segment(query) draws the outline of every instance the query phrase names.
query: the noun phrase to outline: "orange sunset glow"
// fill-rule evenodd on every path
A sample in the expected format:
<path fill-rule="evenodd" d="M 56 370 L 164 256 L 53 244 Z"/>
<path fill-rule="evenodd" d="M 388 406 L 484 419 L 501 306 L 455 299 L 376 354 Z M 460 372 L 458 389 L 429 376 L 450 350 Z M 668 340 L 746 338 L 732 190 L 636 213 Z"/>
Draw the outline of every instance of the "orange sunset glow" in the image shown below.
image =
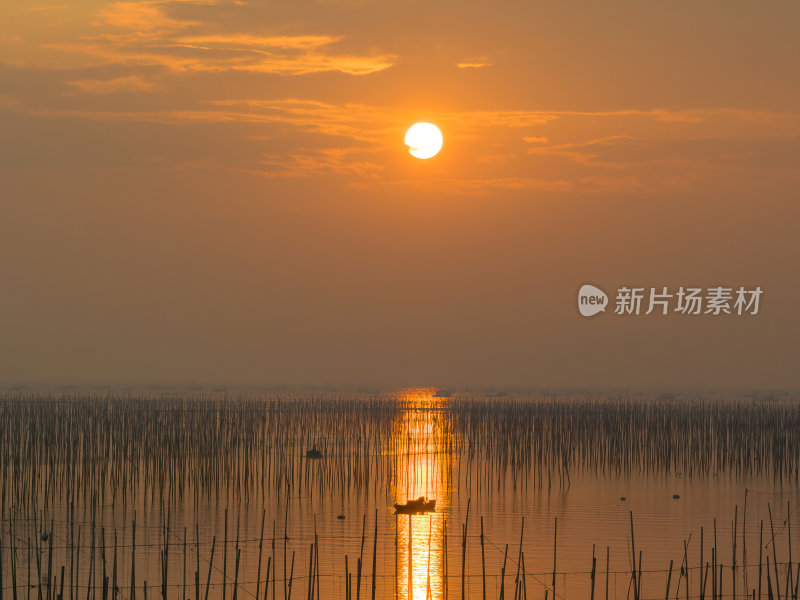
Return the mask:
<path fill-rule="evenodd" d="M 800 143 L 799 11 L 797 2 L 593 3 L 378 2 L 315 0 L 280 3 L 239 0 L 91 0 L 67 2 L 6 2 L 0 9 L 0 251 L 2 255 L 0 378 L 8 385 L 361 385 L 371 389 L 419 384 L 525 388 L 797 388 L 796 362 L 800 337 L 797 221 Z M 764 289 L 761 314 L 753 318 L 619 318 L 611 310 L 585 321 L 577 312 L 574 294 L 586 282 L 604 289 L 742 286 Z M 439 133 L 408 138 L 414 124 L 432 124 Z"/>
<path fill-rule="evenodd" d="M 9 0 L 0 4 L 0 599 L 212 600 L 528 600 L 687 598 L 797 598 L 800 587 L 800 400 L 800 4 L 799 0 L 668 2 L 642 0 L 489 2 L 473 0 Z"/>

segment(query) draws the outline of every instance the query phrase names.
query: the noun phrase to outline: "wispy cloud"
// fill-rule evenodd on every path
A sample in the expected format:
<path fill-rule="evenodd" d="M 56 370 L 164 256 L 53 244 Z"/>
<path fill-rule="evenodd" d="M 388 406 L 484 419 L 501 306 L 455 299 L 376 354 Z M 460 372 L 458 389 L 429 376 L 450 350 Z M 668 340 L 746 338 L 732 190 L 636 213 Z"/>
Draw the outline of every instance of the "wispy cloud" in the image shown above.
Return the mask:
<path fill-rule="evenodd" d="M 457 67 L 461 69 L 479 69 L 494 66 L 486 57 L 476 57 L 472 58 L 466 59 L 457 63 Z"/>
<path fill-rule="evenodd" d="M 190 46 L 206 48 L 219 47 L 231 48 L 236 47 L 259 47 L 304 50 L 312 50 L 341 40 L 342 36 L 312 35 L 282 36 L 258 36 L 247 34 L 209 34 L 180 37 L 176 38 L 176 42 Z"/>
<path fill-rule="evenodd" d="M 170 17 L 166 14 L 164 2 L 148 0 L 133 2 L 113 2 L 99 12 L 98 17 L 100 21 L 96 24 L 147 32 L 156 30 L 169 31 L 180 30 L 198 24 L 195 22 L 176 19 Z"/>
<path fill-rule="evenodd" d="M 527 150 L 528 154 L 556 156 L 564 157 L 583 165 L 595 164 L 596 165 L 601 164 L 597 159 L 600 154 L 592 148 L 617 144 L 624 141 L 628 141 L 634 139 L 630 136 L 626 135 L 616 135 L 596 139 L 592 139 L 579 142 L 548 145 L 534 147 Z M 601 165 L 606 167 L 619 168 L 624 168 L 625 164 L 618 164 L 606 162 Z"/>
<path fill-rule="evenodd" d="M 445 151 L 424 185 L 435 189 L 482 193 L 498 190 L 581 191 L 618 193 L 666 190 L 700 181 L 735 182 L 743 167 L 764 172 L 787 168 L 785 157 L 794 155 L 800 122 L 798 114 L 722 108 L 672 112 L 660 109 L 603 111 L 509 110 L 437 110 L 424 117 L 440 125 L 446 137 Z M 175 125 L 212 124 L 230 147 L 243 149 L 234 160 L 220 154 L 215 164 L 224 169 L 241 169 L 272 178 L 306 178 L 347 175 L 350 181 L 370 186 L 423 185 L 402 169 L 414 167 L 403 161 L 402 137 L 405 127 L 420 115 L 400 105 L 323 101 L 321 96 L 263 98 L 246 97 L 215 99 L 182 97 L 166 105 L 163 94 L 141 94 L 135 98 L 107 104 L 78 96 L 167 90 L 175 78 L 168 73 L 142 74 L 133 69 L 120 77 L 99 78 L 97 72 L 114 73 L 118 70 L 92 69 L 93 77 L 72 78 L 65 81 L 73 92 L 69 102 L 64 102 L 63 86 L 50 102 L 7 96 L 0 103 L 5 109 L 49 119 L 63 118 L 126 123 L 136 122 Z M 269 43 L 305 57 L 336 44 L 334 36 L 258 38 L 259 51 L 270 54 Z M 210 38 L 205 43 L 233 43 L 234 38 Z M 175 163 L 190 164 L 189 160 L 175 156 Z M 179 60 L 193 61 L 189 52 Z M 246 35 L 241 41 L 257 45 Z M 207 59 L 200 68 L 211 68 Z"/>
<path fill-rule="evenodd" d="M 374 162 L 365 159 L 363 148 L 334 148 L 332 149 L 309 150 L 291 154 L 287 156 L 275 155 L 265 155 L 260 163 L 263 168 L 252 172 L 256 172 L 267 177 L 280 178 L 313 177 L 331 174 L 350 175 L 362 178 L 372 178 L 377 177 L 384 167 Z"/>
<path fill-rule="evenodd" d="M 106 94 L 118 92 L 150 92 L 156 87 L 155 83 L 145 80 L 141 77 L 133 74 L 132 76 L 120 77 L 107 80 L 78 80 L 66 82 L 82 92 L 93 94 Z"/>
<path fill-rule="evenodd" d="M 629 192 L 645 191 L 646 188 L 637 175 L 630 175 L 618 176 L 602 174 L 583 177 L 580 180 L 580 187 L 582 191 L 591 192 L 614 192 L 618 193 Z"/>
<path fill-rule="evenodd" d="M 512 176 L 496 178 L 439 178 L 386 180 L 365 182 L 355 186 L 364 189 L 371 187 L 384 186 L 418 189 L 423 188 L 429 191 L 442 189 L 451 192 L 470 194 L 482 194 L 488 191 L 501 189 L 512 190 L 535 190 L 553 192 L 568 192 L 574 189 L 574 184 L 565 180 Z"/>
<path fill-rule="evenodd" d="M 393 65 L 395 57 L 390 55 L 363 56 L 344 54 L 331 54 L 313 51 L 299 53 L 271 52 L 251 47 L 223 48 L 203 48 L 168 42 L 156 43 L 152 40 L 139 41 L 99 40 L 82 42 L 49 44 L 48 48 L 79 53 L 95 58 L 86 65 L 121 65 L 162 66 L 177 72 L 220 72 L 231 71 L 296 75 L 335 71 L 352 75 L 366 75 L 387 69 Z"/>
<path fill-rule="evenodd" d="M 243 72 L 273 74 L 288 76 L 327 72 L 338 72 L 350 75 L 366 75 L 384 70 L 396 64 L 397 56 L 371 49 L 364 53 L 337 50 L 337 44 L 345 40 L 345 36 L 329 34 L 287 34 L 284 30 L 276 35 L 267 30 L 259 32 L 231 29 L 227 31 L 213 19 L 215 2 L 191 3 L 174 0 L 114 1 L 100 10 L 92 22 L 94 32 L 42 44 L 44 48 L 85 58 L 83 67 L 117 65 L 162 66 L 176 72 Z M 204 11 L 185 11 L 183 6 L 204 6 Z"/>

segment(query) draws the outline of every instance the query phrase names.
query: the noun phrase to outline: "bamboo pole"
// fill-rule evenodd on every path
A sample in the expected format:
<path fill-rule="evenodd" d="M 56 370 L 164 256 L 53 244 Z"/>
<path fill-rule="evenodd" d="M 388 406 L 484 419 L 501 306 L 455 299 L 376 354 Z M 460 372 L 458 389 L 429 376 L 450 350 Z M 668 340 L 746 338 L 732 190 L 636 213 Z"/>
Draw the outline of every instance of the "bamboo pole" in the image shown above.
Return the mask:
<path fill-rule="evenodd" d="M 481 525 L 481 529 L 480 538 L 481 550 L 482 572 L 482 596 L 483 600 L 486 600 L 486 566 L 485 561 L 484 538 L 484 529 L 483 516 L 482 514 L 480 519 Z"/>
<path fill-rule="evenodd" d="M 372 572 L 372 587 L 371 600 L 375 600 L 376 590 L 376 581 L 377 575 L 376 571 L 377 557 L 377 548 L 378 526 L 378 512 L 376 508 L 375 515 L 375 521 L 374 538 L 373 549 Z"/>
<path fill-rule="evenodd" d="M 204 599 L 208 600 L 211 583 L 211 576 L 213 565 L 213 561 L 215 552 L 215 548 L 216 536 L 212 536 L 212 544 L 209 562 L 205 594 Z"/>
<path fill-rule="evenodd" d="M 762 575 L 763 553 L 763 519 L 761 519 L 760 524 L 759 547 L 759 556 L 758 579 L 758 596 L 759 600 L 762 600 L 762 581 L 763 577 Z"/>
<path fill-rule="evenodd" d="M 468 498 L 465 520 L 462 531 L 462 558 L 461 581 L 461 600 L 465 599 L 465 582 L 466 556 L 467 536 L 467 532 L 471 498 Z"/>
<path fill-rule="evenodd" d="M 288 497 L 285 509 L 284 535 L 283 538 L 284 543 L 283 546 L 283 560 L 284 598 L 289 598 L 291 594 L 287 594 L 287 554 L 288 532 Z M 294 561 L 294 553 L 293 551 L 292 565 Z"/>
<path fill-rule="evenodd" d="M 680 591 L 681 582 L 685 576 L 685 592 L 686 600 L 688 600 L 690 584 L 689 576 L 688 555 L 688 543 L 684 538 L 683 543 L 684 553 L 683 555 L 679 577 L 676 587 L 676 600 L 677 600 Z M 691 535 L 690 533 L 689 539 L 691 539 Z"/>
<path fill-rule="evenodd" d="M 449 592 L 448 556 L 447 529 L 447 519 L 443 517 L 443 580 L 443 600 L 448 600 Z M 395 600 L 399 600 L 397 597 L 397 586 L 396 585 L 395 596 Z"/>
<path fill-rule="evenodd" d="M 277 520 L 273 519 L 273 532 L 271 548 L 271 557 L 270 557 L 272 564 L 272 581 L 273 579 L 272 594 L 273 600 L 275 600 L 276 594 L 276 578 L 275 571 L 276 555 L 275 551 L 276 535 L 276 521 Z M 269 569 L 268 571 L 268 579 L 269 577 Z M 263 600 L 267 600 L 266 598 Z"/>
<path fill-rule="evenodd" d="M 224 512 L 224 529 L 223 552 L 223 574 L 222 595 L 222 599 L 226 600 L 227 588 L 227 557 L 228 535 L 228 508 L 226 508 Z"/>
<path fill-rule="evenodd" d="M 196 560 L 195 579 L 195 600 L 200 600 L 200 550 L 199 529 L 199 525 L 197 520 L 195 524 L 196 542 L 196 551 L 195 556 Z"/>
<path fill-rule="evenodd" d="M 737 555 L 736 551 L 737 547 L 738 523 L 738 503 L 735 507 L 735 511 L 733 529 L 732 556 L 732 564 L 731 568 L 732 572 L 732 590 L 733 598 L 736 599 L 736 577 Z"/>
<path fill-rule="evenodd" d="M 639 589 L 637 581 L 636 553 L 635 548 L 635 542 L 633 518 L 632 511 L 630 511 L 631 548 L 632 548 L 631 555 L 632 553 L 632 582 L 634 590 L 634 596 L 635 600 L 639 600 Z"/>
<path fill-rule="evenodd" d="M 111 592 L 112 600 L 116 600 L 118 591 L 117 570 L 117 544 L 118 546 L 117 531 L 115 527 L 114 532 L 114 552 L 113 556 L 112 579 L 112 588 Z M 62 585 L 63 583 L 63 575 L 62 577 Z M 199 597 L 195 599 L 199 600 Z"/>
<path fill-rule="evenodd" d="M 313 583 L 314 547 L 313 542 L 310 546 L 309 554 L 308 575 L 308 579 L 307 592 L 306 596 L 307 600 L 311 600 L 313 597 Z"/>
<path fill-rule="evenodd" d="M 135 584 L 135 561 L 136 539 L 136 513 L 134 510 L 134 516 L 132 524 L 132 550 L 131 565 L 130 588 L 130 592 L 129 596 L 130 600 L 135 600 L 135 595 L 136 591 Z M 78 549 L 80 549 L 80 543 L 78 543 Z M 80 539 L 80 528 L 79 530 L 79 541 Z"/>
<path fill-rule="evenodd" d="M 698 579 L 699 592 L 699 596 L 700 600 L 704 600 L 704 583 L 702 573 L 703 575 L 703 555 L 704 533 L 702 525 L 700 531 L 700 540 L 699 573 L 700 575 Z"/>
<path fill-rule="evenodd" d="M 366 512 L 362 517 L 362 532 L 360 548 L 359 557 L 357 565 L 356 588 L 356 600 L 360 600 L 361 579 L 363 563 L 363 553 L 365 542 Z"/>
<path fill-rule="evenodd" d="M 187 580 L 186 576 L 187 568 L 187 528 L 188 527 L 184 526 L 183 545 L 183 562 L 182 585 L 183 589 L 182 600 L 187 600 Z"/>
<path fill-rule="evenodd" d="M 262 508 L 262 518 L 261 523 L 259 543 L 258 550 L 258 562 L 256 583 L 257 587 L 255 596 L 257 600 L 260 598 L 260 592 L 261 572 L 262 560 L 263 538 L 265 518 L 265 509 Z"/>
<path fill-rule="evenodd" d="M 520 535 L 520 539 L 518 555 L 517 566 L 517 570 L 515 578 L 515 593 L 514 600 L 518 600 L 518 589 L 520 581 L 521 555 L 522 557 L 522 547 L 524 531 L 524 517 L 523 515 L 521 524 Z"/>
<path fill-rule="evenodd" d="M 505 547 L 503 565 L 501 571 L 501 576 L 500 597 L 499 595 L 500 600 L 504 600 L 505 596 L 504 594 L 505 590 L 505 580 L 506 566 L 508 551 L 508 546 L 506 543 Z"/>
<path fill-rule="evenodd" d="M 556 600 L 556 576 L 557 554 L 557 517 L 555 517 L 554 526 L 554 543 L 553 562 L 552 585 L 552 590 L 553 600 Z"/>
<path fill-rule="evenodd" d="M 291 600 L 291 596 L 293 580 L 293 576 L 295 557 L 295 553 L 294 549 L 292 553 L 291 568 L 288 583 L 288 593 L 287 600 Z"/>
<path fill-rule="evenodd" d="M 240 559 L 241 548 L 236 548 L 235 574 L 234 580 L 233 591 L 233 600 L 237 600 L 238 592 L 239 563 Z"/>
<path fill-rule="evenodd" d="M 47 578 L 47 596 L 48 600 L 50 600 L 52 596 L 52 587 L 53 589 L 51 578 L 52 580 L 53 540 L 54 521 L 51 518 L 51 525 L 49 533 L 47 537 L 48 547 L 48 555 Z"/>
<path fill-rule="evenodd" d="M 671 580 L 673 566 L 673 562 L 674 561 L 670 560 L 669 572 L 668 574 L 666 590 L 665 596 L 665 600 L 668 600 L 670 588 Z"/>
<path fill-rule="evenodd" d="M 768 508 L 770 523 L 771 536 L 771 540 L 773 555 L 773 564 L 775 576 L 775 593 L 778 599 L 780 596 L 780 588 L 777 568 L 777 564 L 776 545 L 771 508 L 770 504 L 768 502 Z"/>
<path fill-rule="evenodd" d="M 13 522 L 10 516 L 9 521 L 9 544 L 11 568 L 12 586 L 12 594 L 13 600 L 17 600 L 17 586 L 16 563 L 16 553 L 15 534 Z M 0 589 L 3 589 L 2 580 L 2 552 L 0 549 Z"/>
<path fill-rule="evenodd" d="M 269 556 L 268 559 L 265 584 L 264 599 L 262 600 L 267 600 L 268 596 L 269 589 L 270 575 L 270 568 L 272 564 L 272 556 Z M 273 584 L 273 590 L 274 588 L 274 582 Z"/>

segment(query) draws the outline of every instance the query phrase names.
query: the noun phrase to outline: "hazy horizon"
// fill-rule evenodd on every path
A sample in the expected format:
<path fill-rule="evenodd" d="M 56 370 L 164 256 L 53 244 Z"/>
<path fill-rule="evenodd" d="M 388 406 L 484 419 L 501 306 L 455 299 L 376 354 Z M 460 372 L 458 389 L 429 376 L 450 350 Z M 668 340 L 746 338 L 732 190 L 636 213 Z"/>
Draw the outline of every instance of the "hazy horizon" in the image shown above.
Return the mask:
<path fill-rule="evenodd" d="M 85 394 L 91 396 L 98 393 L 124 396 L 130 394 L 182 394 L 188 397 L 221 394 L 228 394 L 233 397 L 275 394 L 288 394 L 300 396 L 320 394 L 336 398 L 342 396 L 402 396 L 414 390 L 423 390 L 439 398 L 461 397 L 466 398 L 484 397 L 511 398 L 541 397 L 546 399 L 603 398 L 621 397 L 643 399 L 664 399 L 693 398 L 710 400 L 751 398 L 758 401 L 766 401 L 795 397 L 800 390 L 775 388 L 728 388 L 698 387 L 694 388 L 594 387 L 550 387 L 487 385 L 466 386 L 452 385 L 448 386 L 425 382 L 421 384 L 389 383 L 379 385 L 345 384 L 336 385 L 326 384 L 237 383 L 233 384 L 187 382 L 142 383 L 62 382 L 0 382 L 0 394 L 40 394 L 46 396 L 63 394 Z"/>

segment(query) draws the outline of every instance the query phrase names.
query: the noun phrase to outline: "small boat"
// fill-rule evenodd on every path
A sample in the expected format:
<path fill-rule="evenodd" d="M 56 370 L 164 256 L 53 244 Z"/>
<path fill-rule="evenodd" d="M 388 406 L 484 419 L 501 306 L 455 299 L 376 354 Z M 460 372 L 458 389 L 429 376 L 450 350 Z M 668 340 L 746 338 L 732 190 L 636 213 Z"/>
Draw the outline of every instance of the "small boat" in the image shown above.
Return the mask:
<path fill-rule="evenodd" d="M 316 444 L 312 448 L 307 450 L 306 454 L 306 458 L 309 459 L 319 459 L 323 457 L 323 455 L 321 451 L 316 448 Z"/>
<path fill-rule="evenodd" d="M 398 514 L 414 514 L 434 511 L 436 499 L 427 500 L 424 496 L 414 500 L 410 500 L 405 504 L 395 504 L 394 506 Z"/>

